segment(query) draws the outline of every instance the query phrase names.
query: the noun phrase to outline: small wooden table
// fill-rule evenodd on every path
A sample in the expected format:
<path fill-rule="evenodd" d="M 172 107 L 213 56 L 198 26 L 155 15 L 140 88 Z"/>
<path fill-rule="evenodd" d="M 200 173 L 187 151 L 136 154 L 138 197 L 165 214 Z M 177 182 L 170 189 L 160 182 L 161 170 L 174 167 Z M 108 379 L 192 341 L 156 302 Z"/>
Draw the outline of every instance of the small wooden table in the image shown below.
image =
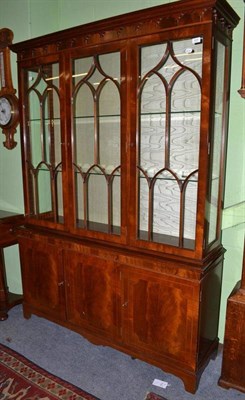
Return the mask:
<path fill-rule="evenodd" d="M 6 320 L 8 317 L 7 313 L 9 309 L 16 305 L 21 303 L 23 296 L 21 295 L 9 292 L 7 284 L 5 265 L 4 254 L 4 248 L 18 243 L 13 232 L 14 227 L 21 224 L 23 220 L 23 215 L 1 210 L 0 211 L 0 321 Z"/>

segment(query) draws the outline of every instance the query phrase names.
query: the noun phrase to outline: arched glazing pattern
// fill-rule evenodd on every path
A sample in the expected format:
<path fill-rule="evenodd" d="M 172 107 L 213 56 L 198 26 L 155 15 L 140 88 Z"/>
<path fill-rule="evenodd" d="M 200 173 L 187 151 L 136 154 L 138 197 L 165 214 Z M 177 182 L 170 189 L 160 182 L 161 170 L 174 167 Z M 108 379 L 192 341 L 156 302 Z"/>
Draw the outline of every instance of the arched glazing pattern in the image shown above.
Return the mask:
<path fill-rule="evenodd" d="M 138 185 L 138 238 L 145 240 L 193 249 L 195 245 L 197 201 L 197 188 L 199 153 L 202 69 L 202 38 L 180 40 L 141 47 L 140 52 L 140 75 L 138 83 L 138 149 L 137 153 Z"/>
<path fill-rule="evenodd" d="M 73 78 L 72 82 L 73 88 L 72 94 L 73 108 L 73 163 L 76 193 L 76 223 L 78 228 L 116 234 L 120 234 L 121 216 L 121 145 L 120 141 L 121 133 L 121 87 L 120 52 L 111 53 L 73 59 Z"/>
<path fill-rule="evenodd" d="M 59 82 L 59 63 L 45 65 L 39 66 L 30 70 L 26 70 L 26 83 L 27 81 L 25 108 L 26 106 L 27 124 L 26 128 L 27 134 L 27 145 L 29 157 L 26 161 L 28 174 L 28 180 L 30 197 L 30 214 L 42 219 L 46 219 L 55 222 L 63 222 L 62 176 L 61 148 L 60 117 Z"/>

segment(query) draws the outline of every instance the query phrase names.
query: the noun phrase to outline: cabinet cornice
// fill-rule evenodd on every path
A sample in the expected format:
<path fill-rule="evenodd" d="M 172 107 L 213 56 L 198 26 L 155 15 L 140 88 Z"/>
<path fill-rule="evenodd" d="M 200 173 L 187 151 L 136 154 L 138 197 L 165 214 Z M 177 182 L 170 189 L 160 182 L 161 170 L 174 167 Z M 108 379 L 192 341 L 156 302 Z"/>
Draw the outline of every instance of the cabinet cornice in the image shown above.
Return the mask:
<path fill-rule="evenodd" d="M 166 4 L 137 11 L 78 26 L 21 42 L 12 45 L 11 50 L 18 53 L 18 61 L 54 53 L 68 49 L 84 46 L 98 45 L 107 42 L 111 42 L 124 39 L 130 39 L 144 35 L 163 32 L 170 29 L 187 27 L 187 26 L 199 23 L 213 23 L 219 27 L 226 35 L 230 37 L 233 28 L 237 25 L 239 18 L 233 10 L 225 0 L 209 0 L 205 1 L 195 0 L 181 0 L 170 4 Z"/>

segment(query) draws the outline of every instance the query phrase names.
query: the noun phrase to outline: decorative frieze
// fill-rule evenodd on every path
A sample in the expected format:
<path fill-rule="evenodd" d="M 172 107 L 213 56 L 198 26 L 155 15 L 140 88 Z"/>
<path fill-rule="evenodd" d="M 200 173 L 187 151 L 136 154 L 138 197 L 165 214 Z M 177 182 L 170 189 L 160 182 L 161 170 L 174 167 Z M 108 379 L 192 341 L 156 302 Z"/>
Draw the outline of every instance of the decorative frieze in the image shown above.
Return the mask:
<path fill-rule="evenodd" d="M 207 1 L 201 4 L 195 0 L 188 3 L 184 10 L 177 7 L 178 2 L 171 4 L 171 13 L 166 5 L 155 7 L 156 11 L 150 14 L 147 9 L 134 13 L 135 18 L 128 18 L 128 13 L 120 17 L 110 18 L 111 21 L 110 28 L 104 29 L 107 20 L 100 21 L 93 24 L 93 30 L 90 24 L 83 25 L 60 32 L 60 38 L 57 42 L 57 35 L 51 34 L 44 37 L 31 40 L 32 44 L 31 48 L 18 53 L 21 60 L 35 57 L 37 54 L 41 56 L 51 54 L 60 51 L 81 46 L 98 45 L 109 40 L 112 42 L 121 39 L 140 36 L 142 33 L 147 34 L 156 33 L 156 26 L 159 30 L 159 33 L 172 28 L 181 28 L 202 22 L 207 23 L 214 24 L 230 38 L 233 27 L 233 21 L 231 13 L 223 13 L 223 5 L 219 0 Z M 18 50 L 18 43 L 14 47 Z M 196 1 L 196 8 L 193 3 Z"/>

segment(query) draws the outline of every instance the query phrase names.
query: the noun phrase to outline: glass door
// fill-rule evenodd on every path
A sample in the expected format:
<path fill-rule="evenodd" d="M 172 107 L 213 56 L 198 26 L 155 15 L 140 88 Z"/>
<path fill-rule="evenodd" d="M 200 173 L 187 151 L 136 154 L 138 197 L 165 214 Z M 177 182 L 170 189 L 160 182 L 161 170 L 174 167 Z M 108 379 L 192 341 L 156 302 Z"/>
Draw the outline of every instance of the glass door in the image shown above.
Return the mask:
<path fill-rule="evenodd" d="M 143 46 L 140 49 L 140 66 L 138 84 L 138 147 L 137 151 L 138 199 L 138 223 L 138 239 L 157 243 L 161 243 L 189 249 L 195 249 L 199 155 L 201 104 L 202 64 L 203 45 L 201 37 L 183 40 L 169 41 L 156 44 Z"/>
<path fill-rule="evenodd" d="M 61 146 L 60 107 L 60 81 L 59 62 L 44 64 L 28 69 L 24 69 L 25 82 L 24 99 L 25 119 L 24 123 L 25 131 L 25 158 L 26 184 L 28 196 L 26 197 L 27 214 L 32 217 L 42 220 L 58 223 L 63 223 L 62 171 Z"/>
<path fill-rule="evenodd" d="M 73 165 L 75 188 L 76 228 L 89 232 L 100 232 L 110 234 L 121 235 L 121 229 L 121 133 L 122 125 L 121 104 L 122 86 L 121 55 L 120 51 L 101 54 L 93 54 L 72 59 L 73 142 Z"/>

